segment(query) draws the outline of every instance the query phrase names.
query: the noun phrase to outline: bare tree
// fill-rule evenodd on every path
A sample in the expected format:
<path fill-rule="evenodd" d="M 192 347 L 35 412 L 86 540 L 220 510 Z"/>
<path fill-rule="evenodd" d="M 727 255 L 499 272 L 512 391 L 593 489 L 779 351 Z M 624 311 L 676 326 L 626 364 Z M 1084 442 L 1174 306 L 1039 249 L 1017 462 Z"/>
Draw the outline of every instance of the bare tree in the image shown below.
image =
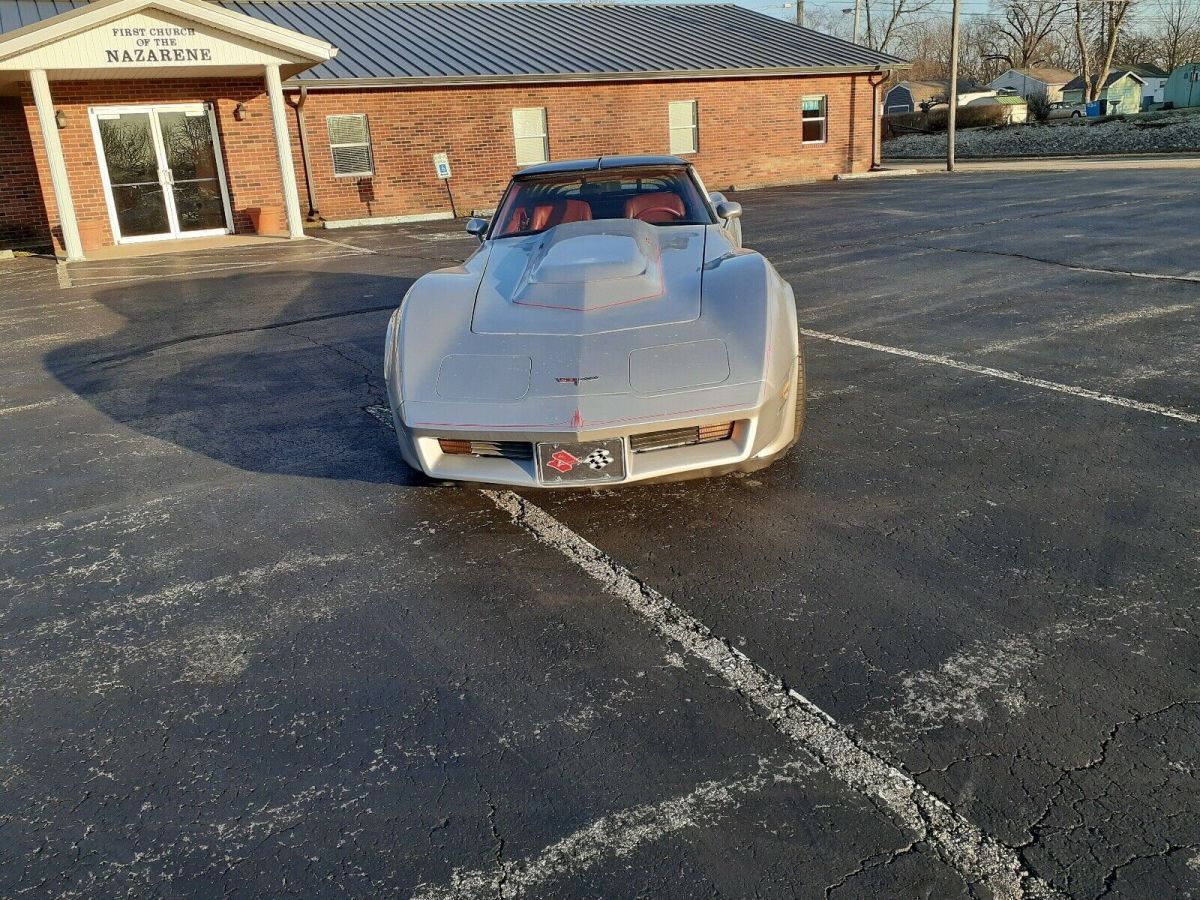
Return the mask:
<path fill-rule="evenodd" d="M 1200 58 L 1200 3 L 1195 0 L 1159 0 L 1153 8 L 1159 18 L 1155 31 L 1158 41 L 1157 62 L 1169 71 L 1181 65 Z"/>
<path fill-rule="evenodd" d="M 840 9 L 824 5 L 809 5 L 806 10 L 805 27 L 846 40 L 859 41 L 859 36 L 850 34 L 853 30 L 853 21 L 850 14 Z M 854 0 L 848 0 L 848 5 L 852 7 Z"/>
<path fill-rule="evenodd" d="M 865 44 L 873 49 L 886 52 L 893 48 L 907 30 L 919 23 L 924 13 L 937 4 L 940 0 L 861 0 L 865 17 Z"/>
<path fill-rule="evenodd" d="M 1097 99 L 1103 90 L 1111 68 L 1121 28 L 1134 0 L 1074 0 L 1074 17 L 1073 28 L 1080 60 L 1084 85 L 1084 99 L 1089 102 Z"/>
<path fill-rule="evenodd" d="M 917 80 L 948 80 L 950 68 L 950 23 L 944 18 L 923 18 L 914 22 L 905 32 L 902 44 L 896 49 L 911 62 L 907 77 Z M 989 17 L 965 22 L 961 28 L 959 64 L 959 75 L 963 85 L 986 84 L 1002 73 L 1008 67 L 991 55 L 993 22 Z"/>
<path fill-rule="evenodd" d="M 1027 68 L 1046 64 L 1056 31 L 1069 10 L 1069 0 L 1001 0 L 997 3 L 999 15 L 988 20 L 990 24 L 989 33 L 992 45 L 989 55 L 1013 68 Z"/>
<path fill-rule="evenodd" d="M 1114 58 L 1117 63 L 1126 64 L 1140 64 L 1151 63 L 1161 65 L 1161 36 L 1156 29 L 1152 31 L 1143 28 L 1136 31 L 1122 32 L 1119 36 L 1118 43 Z"/>

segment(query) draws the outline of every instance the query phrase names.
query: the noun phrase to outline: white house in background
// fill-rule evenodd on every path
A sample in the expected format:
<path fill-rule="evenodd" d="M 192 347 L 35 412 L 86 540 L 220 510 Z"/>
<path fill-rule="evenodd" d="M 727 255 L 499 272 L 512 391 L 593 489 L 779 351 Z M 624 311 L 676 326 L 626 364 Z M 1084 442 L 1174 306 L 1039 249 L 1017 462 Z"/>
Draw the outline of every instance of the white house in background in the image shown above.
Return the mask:
<path fill-rule="evenodd" d="M 1033 68 L 1011 68 L 989 83 L 988 87 L 997 91 L 1004 90 L 1011 90 L 1021 97 L 1028 99 L 1034 96 L 1043 97 L 1050 102 L 1062 101 L 1062 92 L 1066 84 L 1077 76 L 1068 70 L 1052 67 L 1035 67 Z"/>
<path fill-rule="evenodd" d="M 903 81 L 896 84 L 885 93 L 882 105 L 883 115 L 918 112 L 932 106 L 948 106 L 949 82 L 944 80 L 927 80 L 925 81 Z M 997 91 L 968 84 L 960 84 L 958 91 L 958 106 L 963 107 L 978 99 L 995 96 Z"/>
<path fill-rule="evenodd" d="M 1169 73 L 1154 64 L 1129 64 L 1121 67 L 1141 77 L 1145 83 L 1143 87 L 1143 94 L 1142 109 L 1147 109 L 1150 105 L 1164 102 Z"/>
<path fill-rule="evenodd" d="M 1028 119 L 1028 104 L 1025 98 L 1014 95 L 998 95 L 989 97 L 978 98 L 965 105 L 969 107 L 992 106 L 999 107 L 1003 112 L 1003 124 L 1024 124 Z"/>

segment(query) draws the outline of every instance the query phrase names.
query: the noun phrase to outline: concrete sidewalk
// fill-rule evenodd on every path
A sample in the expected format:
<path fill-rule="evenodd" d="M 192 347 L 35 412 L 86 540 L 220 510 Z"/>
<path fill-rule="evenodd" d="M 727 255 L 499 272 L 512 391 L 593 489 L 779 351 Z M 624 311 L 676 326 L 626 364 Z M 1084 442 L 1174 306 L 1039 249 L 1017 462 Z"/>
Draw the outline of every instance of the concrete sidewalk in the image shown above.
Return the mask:
<path fill-rule="evenodd" d="M 1200 154 L 1153 154 L 1149 155 L 1123 155 L 1080 157 L 1039 157 L 1017 158 L 963 159 L 956 160 L 956 170 L 966 172 L 1005 171 L 1062 171 L 1136 169 L 1183 169 L 1200 168 Z M 919 173 L 945 171 L 945 159 L 889 159 L 884 160 L 883 166 L 918 170 Z"/>

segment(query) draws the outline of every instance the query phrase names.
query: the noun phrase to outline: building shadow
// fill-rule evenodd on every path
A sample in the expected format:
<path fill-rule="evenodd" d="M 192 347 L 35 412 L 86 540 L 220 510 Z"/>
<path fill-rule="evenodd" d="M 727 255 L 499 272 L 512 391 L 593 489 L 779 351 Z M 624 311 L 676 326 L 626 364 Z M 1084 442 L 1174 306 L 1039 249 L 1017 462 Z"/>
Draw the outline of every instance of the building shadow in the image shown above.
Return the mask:
<path fill-rule="evenodd" d="M 90 297 L 121 318 L 122 326 L 110 333 L 51 351 L 43 364 L 61 383 L 106 416 L 124 427 L 250 472 L 416 485 L 430 483 L 401 461 L 391 429 L 383 426 L 377 408 L 387 406 L 382 369 L 383 338 L 389 316 L 415 279 L 370 273 L 325 273 L 277 267 L 207 275 L 177 271 L 115 286 L 91 289 Z M 156 266 L 186 266 L 157 258 Z"/>

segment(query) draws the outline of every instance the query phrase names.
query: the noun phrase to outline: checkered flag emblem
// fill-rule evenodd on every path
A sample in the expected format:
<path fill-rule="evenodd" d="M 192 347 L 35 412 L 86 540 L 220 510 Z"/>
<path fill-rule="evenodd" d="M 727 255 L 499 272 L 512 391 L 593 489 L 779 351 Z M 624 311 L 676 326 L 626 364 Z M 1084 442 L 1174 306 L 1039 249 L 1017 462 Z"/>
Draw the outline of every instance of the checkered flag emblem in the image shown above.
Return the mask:
<path fill-rule="evenodd" d="M 599 470 L 603 469 L 613 462 L 614 457 L 608 450 L 602 449 L 596 449 L 586 456 L 584 461 L 592 470 Z"/>

